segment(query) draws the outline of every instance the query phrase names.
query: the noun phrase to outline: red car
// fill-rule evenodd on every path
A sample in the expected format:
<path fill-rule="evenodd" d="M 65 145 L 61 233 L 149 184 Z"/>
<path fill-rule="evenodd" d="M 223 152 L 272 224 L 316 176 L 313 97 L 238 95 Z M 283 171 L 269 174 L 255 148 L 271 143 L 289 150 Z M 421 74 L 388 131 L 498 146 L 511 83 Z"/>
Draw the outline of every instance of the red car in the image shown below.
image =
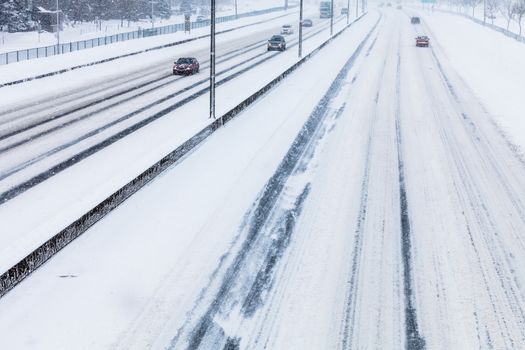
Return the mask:
<path fill-rule="evenodd" d="M 429 37 L 425 36 L 420 36 L 416 37 L 416 47 L 429 47 Z"/>
<path fill-rule="evenodd" d="M 183 57 L 185 58 L 180 58 L 174 63 L 173 70 L 173 74 L 176 75 L 191 75 L 199 72 L 200 67 L 199 63 L 196 58 L 190 57 Z"/>

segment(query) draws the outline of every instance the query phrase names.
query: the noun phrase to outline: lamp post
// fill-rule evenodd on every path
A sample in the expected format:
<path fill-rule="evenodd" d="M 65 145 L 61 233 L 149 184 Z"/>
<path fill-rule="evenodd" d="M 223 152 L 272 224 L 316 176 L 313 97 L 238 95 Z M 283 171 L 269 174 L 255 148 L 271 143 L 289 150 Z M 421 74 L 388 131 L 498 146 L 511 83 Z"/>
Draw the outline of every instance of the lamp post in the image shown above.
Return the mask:
<path fill-rule="evenodd" d="M 57 54 L 60 54 L 60 35 L 59 37 L 60 29 L 60 15 L 59 4 L 59 0 L 56 0 L 56 18 L 57 28 L 56 26 L 57 34 Z"/>
<path fill-rule="evenodd" d="M 331 7 L 330 24 L 330 36 L 333 36 L 333 27 L 334 19 L 333 21 L 334 13 L 334 0 L 331 0 Z"/>
<path fill-rule="evenodd" d="M 158 2 L 151 0 L 150 0 L 151 6 L 151 26 L 153 30 L 154 27 L 154 4 Z"/>
<path fill-rule="evenodd" d="M 300 59 L 302 57 L 302 53 L 303 35 L 303 0 L 300 0 L 300 12 L 299 31 L 299 36 L 298 55 Z"/>
<path fill-rule="evenodd" d="M 238 17 L 238 7 L 237 0 L 235 0 L 235 16 L 237 20 Z"/>
<path fill-rule="evenodd" d="M 211 0 L 211 18 L 210 49 L 210 103 L 209 118 L 216 119 L 215 112 L 215 90 L 216 86 L 215 79 L 216 78 L 215 73 L 215 67 L 216 63 L 215 56 L 215 37 L 216 15 L 216 11 L 215 0 Z"/>

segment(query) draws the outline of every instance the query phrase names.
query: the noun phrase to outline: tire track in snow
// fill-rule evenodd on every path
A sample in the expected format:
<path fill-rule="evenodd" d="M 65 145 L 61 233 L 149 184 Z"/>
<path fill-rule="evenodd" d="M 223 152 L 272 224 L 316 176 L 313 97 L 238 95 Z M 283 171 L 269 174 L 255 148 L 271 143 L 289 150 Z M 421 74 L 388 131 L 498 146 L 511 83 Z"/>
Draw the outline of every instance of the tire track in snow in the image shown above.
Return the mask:
<path fill-rule="evenodd" d="M 514 265 L 510 258 L 498 233 L 501 229 L 486 204 L 483 195 L 465 166 L 468 162 L 456 141 L 447 135 L 447 145 L 456 148 L 452 151 L 457 169 L 464 174 L 460 177 L 464 188 L 468 190 L 470 196 L 467 200 L 475 215 L 477 223 L 483 235 L 483 240 L 491 259 L 492 264 L 500 281 L 501 287 L 510 308 L 515 317 L 525 324 L 525 313 L 523 306 L 525 296 L 520 288 L 521 284 L 516 275 Z M 439 75 L 447 89 L 451 102 L 457 111 L 458 119 L 478 156 L 480 161 L 487 173 L 492 171 L 498 184 L 503 187 L 506 197 L 510 201 L 522 224 L 525 223 L 525 211 L 521 200 L 517 193 L 523 193 L 523 189 L 517 190 L 511 187 L 511 179 L 502 171 L 508 167 L 508 163 L 502 162 L 503 157 L 497 157 L 487 134 L 482 127 L 476 126 L 473 119 L 469 117 L 464 107 L 465 103 L 458 93 L 447 74 L 434 49 L 432 49 L 432 57 L 438 68 Z M 510 342 L 511 348 L 520 342 L 513 339 L 506 320 L 501 310 L 496 307 L 493 293 L 490 290 L 487 278 L 482 270 L 483 276 L 494 312 L 500 314 L 498 321 L 507 332 L 502 337 Z M 514 161 L 522 169 L 523 164 L 522 160 L 509 145 L 504 136 L 496 130 L 495 137 L 503 137 L 503 140 L 496 140 L 497 143 L 503 146 L 503 152 L 508 152 L 510 161 Z M 475 244 L 467 216 L 464 216 L 473 248 L 475 249 L 479 265 L 482 266 L 479 251 Z M 518 240 L 521 250 L 525 248 L 523 236 L 513 236 Z M 475 102 L 485 114 L 484 117 L 490 118 L 480 102 L 476 98 Z M 525 330 L 522 326 L 521 333 L 521 341 L 525 341 Z M 502 266 L 501 257 L 505 261 L 507 266 Z M 443 132 L 447 134 L 448 130 L 444 127 Z M 490 335 L 487 331 L 487 339 L 490 340 Z M 468 86 L 463 88 L 468 90 Z M 491 122 L 490 126 L 495 126 Z"/>
<path fill-rule="evenodd" d="M 367 141 L 363 180 L 361 186 L 361 195 L 359 208 L 359 212 L 357 220 L 357 226 L 354 232 L 354 248 L 352 254 L 352 260 L 351 275 L 345 303 L 346 305 L 344 316 L 342 336 L 342 349 L 347 349 L 352 348 L 353 328 L 356 308 L 359 271 L 362 249 L 363 233 L 368 205 L 368 193 L 370 170 L 370 163 L 372 143 L 374 136 L 373 130 L 377 119 L 377 113 L 375 113 L 369 123 L 369 135 Z M 379 78 L 383 76 L 386 65 L 386 57 L 382 66 L 382 69 Z M 378 35 L 368 50 L 367 55 L 371 52 L 371 48 L 375 45 Z M 374 101 L 377 106 L 378 101 L 379 90 Z"/>
<path fill-rule="evenodd" d="M 285 187 L 287 181 L 292 174 L 308 145 L 315 137 L 320 126 L 327 116 L 331 100 L 337 95 L 351 67 L 378 24 L 380 19 L 378 20 L 345 64 L 331 85 L 310 116 L 279 166 L 276 172 L 268 182 L 251 216 L 251 221 L 248 228 L 248 233 L 239 252 L 225 273 L 217 292 L 207 309 L 194 327 L 188 333 L 189 339 L 181 339 L 181 335 L 186 332 L 179 330 L 176 337 L 171 341 L 170 349 L 180 346 L 179 342 L 187 341 L 187 348 L 192 349 L 197 349 L 202 345 L 209 330 L 213 333 L 210 337 L 221 335 L 214 325 L 214 317 L 220 312 L 220 308 L 226 300 L 237 277 L 247 262 L 251 249 L 256 242 L 263 228 L 273 211 L 276 203 Z M 300 212 L 301 205 L 309 191 L 308 185 L 303 190 L 296 203 L 295 212 Z M 218 346 L 214 343 L 210 345 Z"/>
<path fill-rule="evenodd" d="M 396 76 L 396 110 L 395 117 L 396 139 L 398 159 L 399 186 L 400 200 L 401 244 L 401 251 L 403 266 L 403 281 L 405 301 L 405 327 L 406 349 L 413 350 L 425 349 L 425 340 L 419 333 L 416 310 L 414 304 L 414 299 L 412 283 L 412 276 L 411 235 L 410 220 L 408 210 L 408 202 L 406 188 L 403 156 L 402 143 L 402 137 L 400 121 L 401 113 L 400 107 L 401 73 L 401 57 L 398 49 L 398 56 Z"/>

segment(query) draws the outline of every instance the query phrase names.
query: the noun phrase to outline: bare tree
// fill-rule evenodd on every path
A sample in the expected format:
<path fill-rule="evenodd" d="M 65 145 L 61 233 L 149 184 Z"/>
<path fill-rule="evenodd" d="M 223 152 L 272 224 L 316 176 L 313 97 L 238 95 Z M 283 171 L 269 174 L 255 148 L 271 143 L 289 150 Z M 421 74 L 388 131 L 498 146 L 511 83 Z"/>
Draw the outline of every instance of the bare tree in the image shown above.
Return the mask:
<path fill-rule="evenodd" d="M 515 2 L 513 7 L 514 9 L 515 19 L 519 26 L 519 34 L 521 37 L 522 31 L 522 20 L 525 14 L 525 0 L 517 0 L 519 1 Z"/>
<path fill-rule="evenodd" d="M 491 24 L 494 24 L 495 15 L 498 10 L 500 4 L 500 0 L 486 0 L 485 7 L 485 13 L 491 21 Z"/>
<path fill-rule="evenodd" d="M 514 4 L 515 4 L 513 0 L 500 0 L 500 4 L 499 9 L 500 12 L 507 22 L 507 30 L 509 30 L 511 20 L 514 18 L 514 9 L 515 11 Z"/>
<path fill-rule="evenodd" d="M 483 0 L 465 0 L 465 5 L 472 8 L 472 17 L 475 17 L 475 10 L 477 6 L 483 2 Z"/>

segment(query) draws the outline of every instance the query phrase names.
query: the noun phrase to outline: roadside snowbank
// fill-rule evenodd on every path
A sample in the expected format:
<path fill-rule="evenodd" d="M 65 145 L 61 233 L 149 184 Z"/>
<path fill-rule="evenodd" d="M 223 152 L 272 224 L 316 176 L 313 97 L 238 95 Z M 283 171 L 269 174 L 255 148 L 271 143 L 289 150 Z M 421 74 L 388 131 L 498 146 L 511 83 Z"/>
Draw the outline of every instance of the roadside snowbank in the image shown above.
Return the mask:
<path fill-rule="evenodd" d="M 518 147 L 522 153 L 525 149 L 525 119 L 522 114 L 525 109 L 525 100 L 523 96 L 523 88 L 525 81 L 525 45 L 490 29 L 483 27 L 464 18 L 450 14 L 440 13 L 426 13 L 420 12 L 424 22 L 429 26 L 433 36 L 432 41 L 434 46 L 439 45 L 455 70 L 473 91 L 494 118 L 496 122 Z"/>

